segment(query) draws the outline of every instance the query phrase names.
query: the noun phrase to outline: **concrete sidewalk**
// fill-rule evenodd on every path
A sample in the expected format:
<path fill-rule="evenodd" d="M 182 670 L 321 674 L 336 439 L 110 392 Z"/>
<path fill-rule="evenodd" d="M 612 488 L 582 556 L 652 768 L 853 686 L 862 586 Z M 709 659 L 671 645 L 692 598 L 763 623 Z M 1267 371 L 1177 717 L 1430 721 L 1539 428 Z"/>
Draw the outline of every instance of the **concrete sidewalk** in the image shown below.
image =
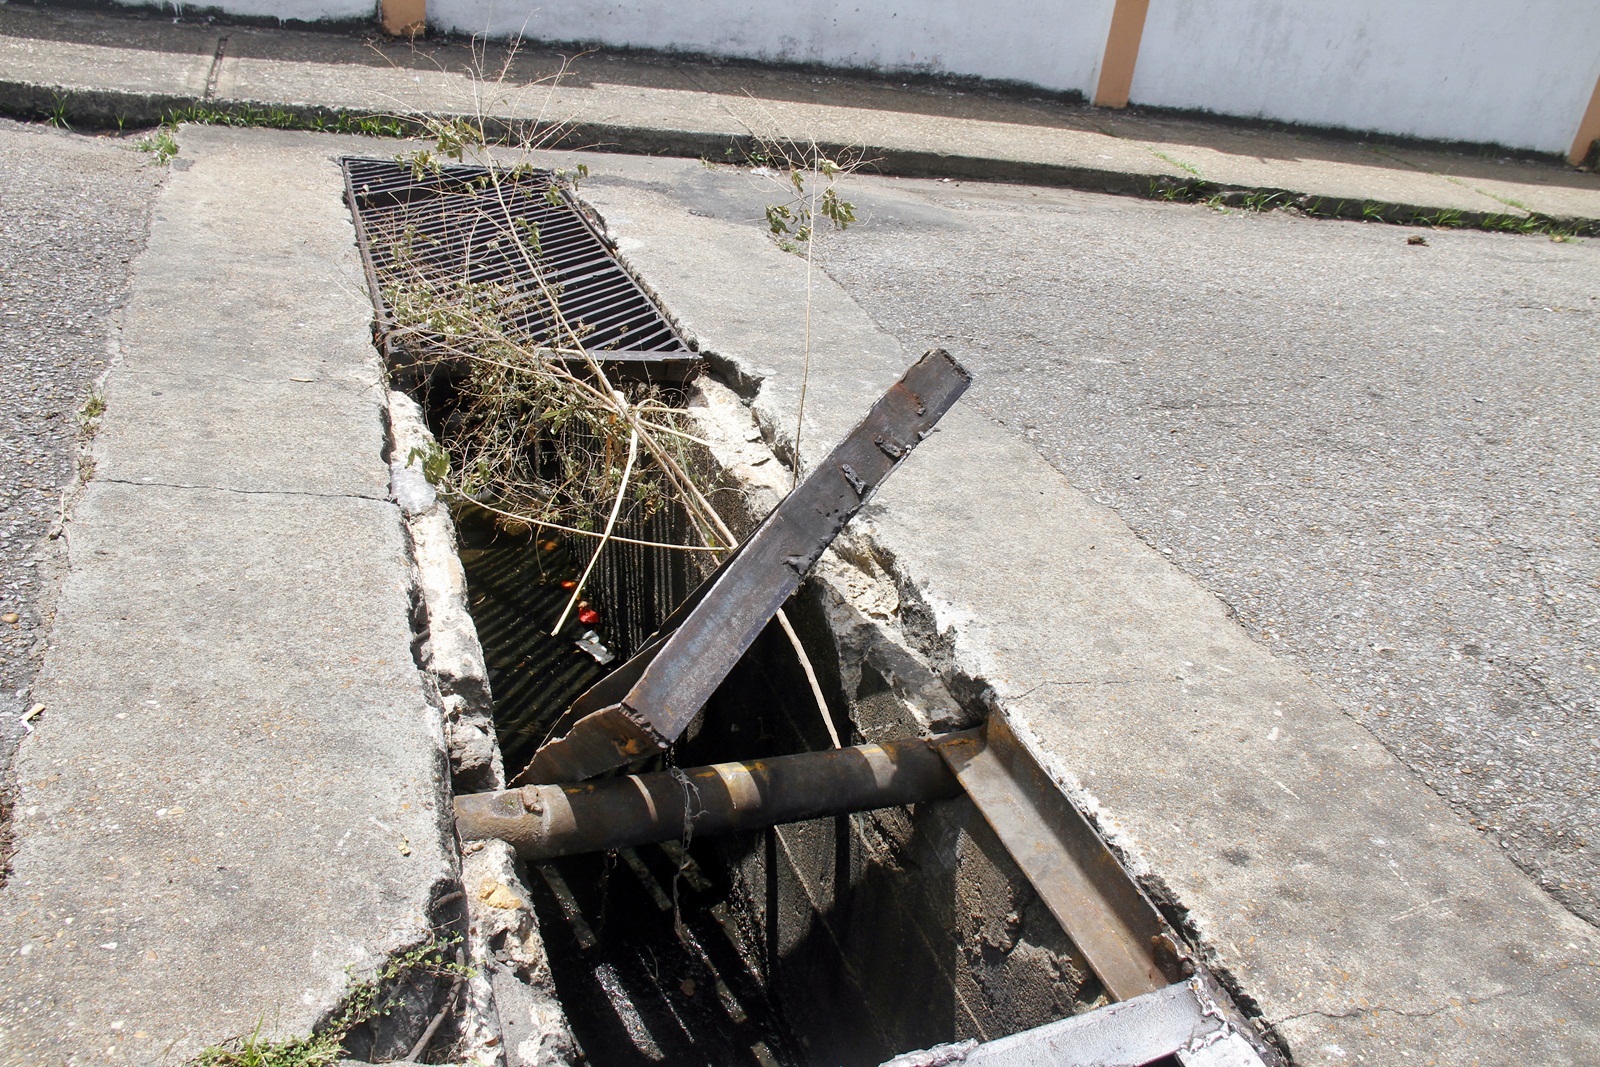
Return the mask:
<path fill-rule="evenodd" d="M 990 88 L 960 89 L 833 72 L 813 73 L 615 53 L 584 54 L 567 66 L 554 50 L 530 46 L 510 55 L 496 45 L 477 52 L 463 42 L 420 40 L 414 46 L 345 32 L 292 31 L 0 5 L 0 110 L 13 116 L 103 127 L 152 126 L 172 111 L 197 105 L 277 123 L 309 123 L 361 116 L 474 115 L 516 122 L 562 123 L 558 147 L 739 161 L 754 150 L 752 135 L 852 152 L 885 174 L 1030 182 L 1125 194 L 1296 208 L 1320 215 L 1499 228 L 1546 227 L 1590 233 L 1600 228 L 1600 176 L 1555 163 L 1191 120 L 1166 115 L 1106 110 Z"/>
<path fill-rule="evenodd" d="M 397 952 L 426 942 L 437 923 L 434 902 L 456 882 L 457 858 L 443 802 L 447 786 L 442 723 L 411 654 L 411 560 L 383 458 L 385 390 L 367 326 L 371 313 L 331 143 L 257 130 L 192 154 L 159 194 L 149 246 L 137 262 L 89 480 L 66 523 L 71 563 L 36 700 L 46 707 L 17 759 L 16 851 L 0 896 L 0 1064 L 179 1063 L 231 1037 L 304 1035 L 344 1001 L 352 984 Z"/>

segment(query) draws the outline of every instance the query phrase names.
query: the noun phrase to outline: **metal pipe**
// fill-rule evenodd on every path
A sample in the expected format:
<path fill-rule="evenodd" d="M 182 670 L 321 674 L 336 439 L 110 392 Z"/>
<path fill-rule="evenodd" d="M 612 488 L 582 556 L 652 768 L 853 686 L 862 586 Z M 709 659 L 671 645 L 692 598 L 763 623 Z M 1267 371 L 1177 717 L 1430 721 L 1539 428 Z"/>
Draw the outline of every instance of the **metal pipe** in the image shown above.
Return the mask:
<path fill-rule="evenodd" d="M 523 859 L 537 862 L 562 856 L 696 836 L 762 828 L 778 824 L 959 796 L 961 787 L 940 753 L 940 745 L 977 739 L 979 731 L 965 731 L 928 739 L 914 739 L 758 760 L 558 785 L 534 785 L 505 791 L 463 795 L 455 799 L 456 825 L 462 839 L 500 838 L 509 842 Z"/>

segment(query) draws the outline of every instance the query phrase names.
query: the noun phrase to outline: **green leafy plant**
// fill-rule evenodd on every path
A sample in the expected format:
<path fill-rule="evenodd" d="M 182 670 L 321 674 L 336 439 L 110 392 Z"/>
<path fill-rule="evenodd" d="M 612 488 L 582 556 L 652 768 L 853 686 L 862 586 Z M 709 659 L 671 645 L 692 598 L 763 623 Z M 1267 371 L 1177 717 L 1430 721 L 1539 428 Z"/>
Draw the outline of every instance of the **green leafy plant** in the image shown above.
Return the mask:
<path fill-rule="evenodd" d="M 419 461 L 422 473 L 429 484 L 437 487 L 446 483 L 450 470 L 449 453 L 436 442 L 429 442 L 426 447 L 414 446 L 410 451 L 407 458 L 407 466 L 417 465 Z"/>
<path fill-rule="evenodd" d="M 809 257 L 812 239 L 818 219 L 830 222 L 839 230 L 843 230 L 856 221 L 854 205 L 840 197 L 835 184 L 843 169 L 838 163 L 819 154 L 805 164 L 791 164 L 787 169 L 787 182 L 794 192 L 790 201 L 767 205 L 766 218 L 770 231 L 777 239 L 792 238 L 794 248 L 803 247 Z"/>

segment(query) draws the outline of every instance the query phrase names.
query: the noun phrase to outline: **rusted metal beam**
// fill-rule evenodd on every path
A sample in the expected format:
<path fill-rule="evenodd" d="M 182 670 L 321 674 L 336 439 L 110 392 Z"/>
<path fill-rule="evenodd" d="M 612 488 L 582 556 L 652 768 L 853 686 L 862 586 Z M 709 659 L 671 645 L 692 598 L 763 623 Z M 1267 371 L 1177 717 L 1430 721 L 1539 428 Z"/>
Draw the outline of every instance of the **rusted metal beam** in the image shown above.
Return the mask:
<path fill-rule="evenodd" d="M 463 795 L 455 799 L 456 826 L 463 839 L 498 838 L 509 842 L 525 860 L 537 862 L 574 854 L 729 832 L 888 807 L 915 804 L 960 795 L 961 787 L 938 749 L 942 744 L 978 736 L 975 730 L 928 740 L 914 739 L 751 761 L 561 785 L 536 785 L 496 792 Z"/>
<path fill-rule="evenodd" d="M 550 737 L 516 782 L 543 783 L 582 780 L 659 752 L 679 736 L 839 532 L 968 387 L 971 377 L 945 351 L 931 350 L 912 366 L 863 419 L 663 626 L 660 637 L 577 700 L 552 729 Z"/>
<path fill-rule="evenodd" d="M 1185 977 L 1188 970 L 1177 943 L 1159 913 L 1081 813 L 1017 738 L 1002 714 L 994 714 L 988 720 L 980 737 L 953 739 L 939 747 L 963 787 L 1068 937 L 1075 943 L 1114 999 L 1127 1000 L 1162 988 Z"/>

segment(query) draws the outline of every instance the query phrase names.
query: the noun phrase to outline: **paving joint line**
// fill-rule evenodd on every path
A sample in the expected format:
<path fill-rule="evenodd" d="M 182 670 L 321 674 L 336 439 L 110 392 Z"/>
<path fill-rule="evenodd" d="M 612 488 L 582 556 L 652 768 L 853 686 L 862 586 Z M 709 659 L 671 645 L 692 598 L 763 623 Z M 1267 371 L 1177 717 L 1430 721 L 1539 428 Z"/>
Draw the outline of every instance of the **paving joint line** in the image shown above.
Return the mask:
<path fill-rule="evenodd" d="M 229 35 L 223 34 L 218 39 L 206 80 L 202 99 L 207 102 L 214 101 L 222 63 L 224 59 Z"/>

